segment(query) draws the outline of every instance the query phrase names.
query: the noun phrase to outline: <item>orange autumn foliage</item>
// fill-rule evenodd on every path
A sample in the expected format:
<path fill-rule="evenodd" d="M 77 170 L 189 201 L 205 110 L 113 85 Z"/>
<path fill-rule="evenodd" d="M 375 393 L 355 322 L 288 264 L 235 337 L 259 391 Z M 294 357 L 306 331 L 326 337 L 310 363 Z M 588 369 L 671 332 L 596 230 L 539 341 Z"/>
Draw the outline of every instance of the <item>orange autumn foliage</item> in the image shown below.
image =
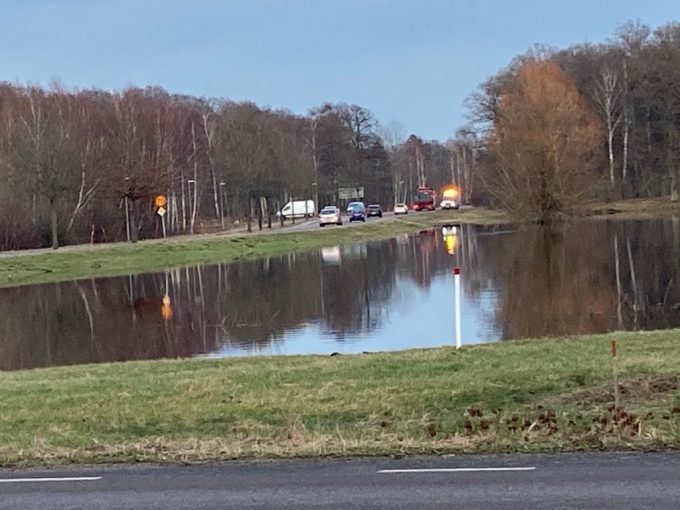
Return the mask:
<path fill-rule="evenodd" d="M 597 178 L 604 134 L 600 120 L 581 95 L 572 79 L 553 62 L 531 59 L 521 66 L 512 85 L 500 98 L 500 108 L 491 133 L 491 146 L 497 162 L 498 171 L 496 177 L 490 184 L 490 191 L 510 212 L 523 219 L 546 222 L 570 207 L 584 194 Z"/>

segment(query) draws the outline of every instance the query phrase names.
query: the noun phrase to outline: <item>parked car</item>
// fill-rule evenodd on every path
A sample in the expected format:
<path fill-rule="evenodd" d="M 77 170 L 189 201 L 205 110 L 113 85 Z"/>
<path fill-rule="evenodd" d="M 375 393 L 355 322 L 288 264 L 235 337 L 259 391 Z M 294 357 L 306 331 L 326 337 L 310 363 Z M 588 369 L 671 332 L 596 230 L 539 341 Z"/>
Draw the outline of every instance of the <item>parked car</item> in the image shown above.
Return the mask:
<path fill-rule="evenodd" d="M 372 217 L 376 216 L 382 218 L 382 213 L 381 206 L 378 204 L 369 204 L 367 208 L 366 216 L 368 217 Z"/>
<path fill-rule="evenodd" d="M 360 221 L 365 222 L 366 216 L 366 209 L 363 203 L 354 203 L 354 205 L 350 204 L 352 206 L 348 208 L 349 219 L 350 223 L 354 221 Z"/>
<path fill-rule="evenodd" d="M 322 227 L 326 226 L 328 224 L 342 225 L 342 219 L 340 211 L 336 206 L 326 206 L 319 212 L 319 226 Z"/>
<path fill-rule="evenodd" d="M 408 206 L 404 203 L 396 203 L 394 207 L 394 213 L 395 215 L 400 214 L 408 214 Z"/>

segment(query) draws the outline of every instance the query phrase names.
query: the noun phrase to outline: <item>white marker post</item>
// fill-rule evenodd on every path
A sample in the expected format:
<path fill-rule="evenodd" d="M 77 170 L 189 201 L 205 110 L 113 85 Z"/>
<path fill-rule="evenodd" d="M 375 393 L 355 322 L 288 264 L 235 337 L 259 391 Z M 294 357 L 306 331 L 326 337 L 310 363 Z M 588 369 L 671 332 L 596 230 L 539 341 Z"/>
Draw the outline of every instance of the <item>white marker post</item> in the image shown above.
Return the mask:
<path fill-rule="evenodd" d="M 453 270 L 454 276 L 455 300 L 455 329 L 456 347 L 458 350 L 461 346 L 461 317 L 460 282 L 460 267 L 456 266 Z"/>
<path fill-rule="evenodd" d="M 164 217 L 167 211 L 166 210 L 163 206 L 159 206 L 157 210 L 157 214 L 160 216 L 161 220 L 163 238 L 165 239 L 166 237 L 166 229 Z"/>

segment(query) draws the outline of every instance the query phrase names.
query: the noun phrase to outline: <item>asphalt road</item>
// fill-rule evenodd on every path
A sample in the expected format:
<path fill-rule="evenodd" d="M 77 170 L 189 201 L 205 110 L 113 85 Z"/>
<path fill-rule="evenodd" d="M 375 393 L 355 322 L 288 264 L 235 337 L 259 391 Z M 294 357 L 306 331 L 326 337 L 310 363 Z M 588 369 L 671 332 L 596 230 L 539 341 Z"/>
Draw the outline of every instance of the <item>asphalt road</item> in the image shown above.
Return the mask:
<path fill-rule="evenodd" d="M 393 212 L 383 211 L 383 214 L 381 218 L 374 217 L 366 218 L 366 222 L 358 221 L 350 223 L 348 218 L 350 217 L 343 213 L 342 220 L 342 225 L 327 225 L 322 228 L 348 228 L 353 226 L 366 225 L 373 223 L 379 223 L 391 220 L 395 218 L 395 214 Z M 289 219 L 287 222 L 285 228 L 280 230 L 279 232 L 286 232 L 319 229 L 319 218 L 315 218 L 310 220 L 297 220 L 294 226 Z M 408 213 L 410 217 L 417 214 L 429 214 L 429 211 L 412 211 Z M 460 209 L 461 211 L 473 208 L 469 205 L 463 205 Z"/>
<path fill-rule="evenodd" d="M 0 508 L 5 509 L 269 509 L 273 508 L 296 509 L 322 508 L 345 509 L 412 509 L 475 508 L 496 509 L 559 508 L 674 509 L 680 508 L 680 453 L 644 454 L 591 454 L 535 456 L 481 456 L 309 461 L 291 461 L 267 463 L 232 463 L 195 466 L 144 466 L 96 467 L 53 470 L 0 470 Z"/>
<path fill-rule="evenodd" d="M 350 223 L 349 218 L 346 214 L 343 214 L 343 226 L 329 225 L 322 227 L 327 229 L 338 228 L 347 228 L 360 225 L 384 222 L 395 218 L 395 216 L 393 212 L 384 211 L 382 217 L 367 217 L 365 222 L 358 221 Z M 290 220 L 287 220 L 287 227 L 280 232 L 300 231 L 316 229 L 320 229 L 318 218 L 315 218 L 310 220 L 297 220 L 295 225 L 292 224 Z M 426 215 L 431 213 L 428 211 L 410 211 L 407 217 L 415 215 Z M 462 206 L 460 210 L 466 210 L 471 208 L 471 206 Z M 399 214 L 396 217 L 401 217 Z"/>
<path fill-rule="evenodd" d="M 327 229 L 338 228 L 348 228 L 353 226 L 357 226 L 365 224 L 377 223 L 385 221 L 389 218 L 393 218 L 394 214 L 390 212 L 384 212 L 382 218 L 376 217 L 367 218 L 365 223 L 358 221 L 350 223 L 348 215 L 343 215 L 343 226 L 329 225 L 322 227 Z M 289 226 L 285 230 L 286 232 L 295 231 L 300 231 L 316 229 L 320 229 L 318 217 L 311 220 L 297 220 L 295 225 L 291 224 L 290 220 L 287 222 Z"/>

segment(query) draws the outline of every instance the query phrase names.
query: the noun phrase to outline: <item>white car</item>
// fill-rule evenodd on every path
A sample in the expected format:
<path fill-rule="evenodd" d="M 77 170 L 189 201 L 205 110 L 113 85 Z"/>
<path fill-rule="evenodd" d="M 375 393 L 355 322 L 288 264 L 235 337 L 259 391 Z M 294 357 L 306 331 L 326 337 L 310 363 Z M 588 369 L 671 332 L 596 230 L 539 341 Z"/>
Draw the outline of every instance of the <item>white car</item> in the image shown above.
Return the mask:
<path fill-rule="evenodd" d="M 323 227 L 328 224 L 342 225 L 342 219 L 340 211 L 337 207 L 333 206 L 325 206 L 319 214 L 319 226 Z"/>
<path fill-rule="evenodd" d="M 456 200 L 452 199 L 443 199 L 440 205 L 442 210 L 459 209 L 460 205 Z"/>
<path fill-rule="evenodd" d="M 394 207 L 394 213 L 395 215 L 400 214 L 408 214 L 408 206 L 404 203 L 396 203 Z"/>

